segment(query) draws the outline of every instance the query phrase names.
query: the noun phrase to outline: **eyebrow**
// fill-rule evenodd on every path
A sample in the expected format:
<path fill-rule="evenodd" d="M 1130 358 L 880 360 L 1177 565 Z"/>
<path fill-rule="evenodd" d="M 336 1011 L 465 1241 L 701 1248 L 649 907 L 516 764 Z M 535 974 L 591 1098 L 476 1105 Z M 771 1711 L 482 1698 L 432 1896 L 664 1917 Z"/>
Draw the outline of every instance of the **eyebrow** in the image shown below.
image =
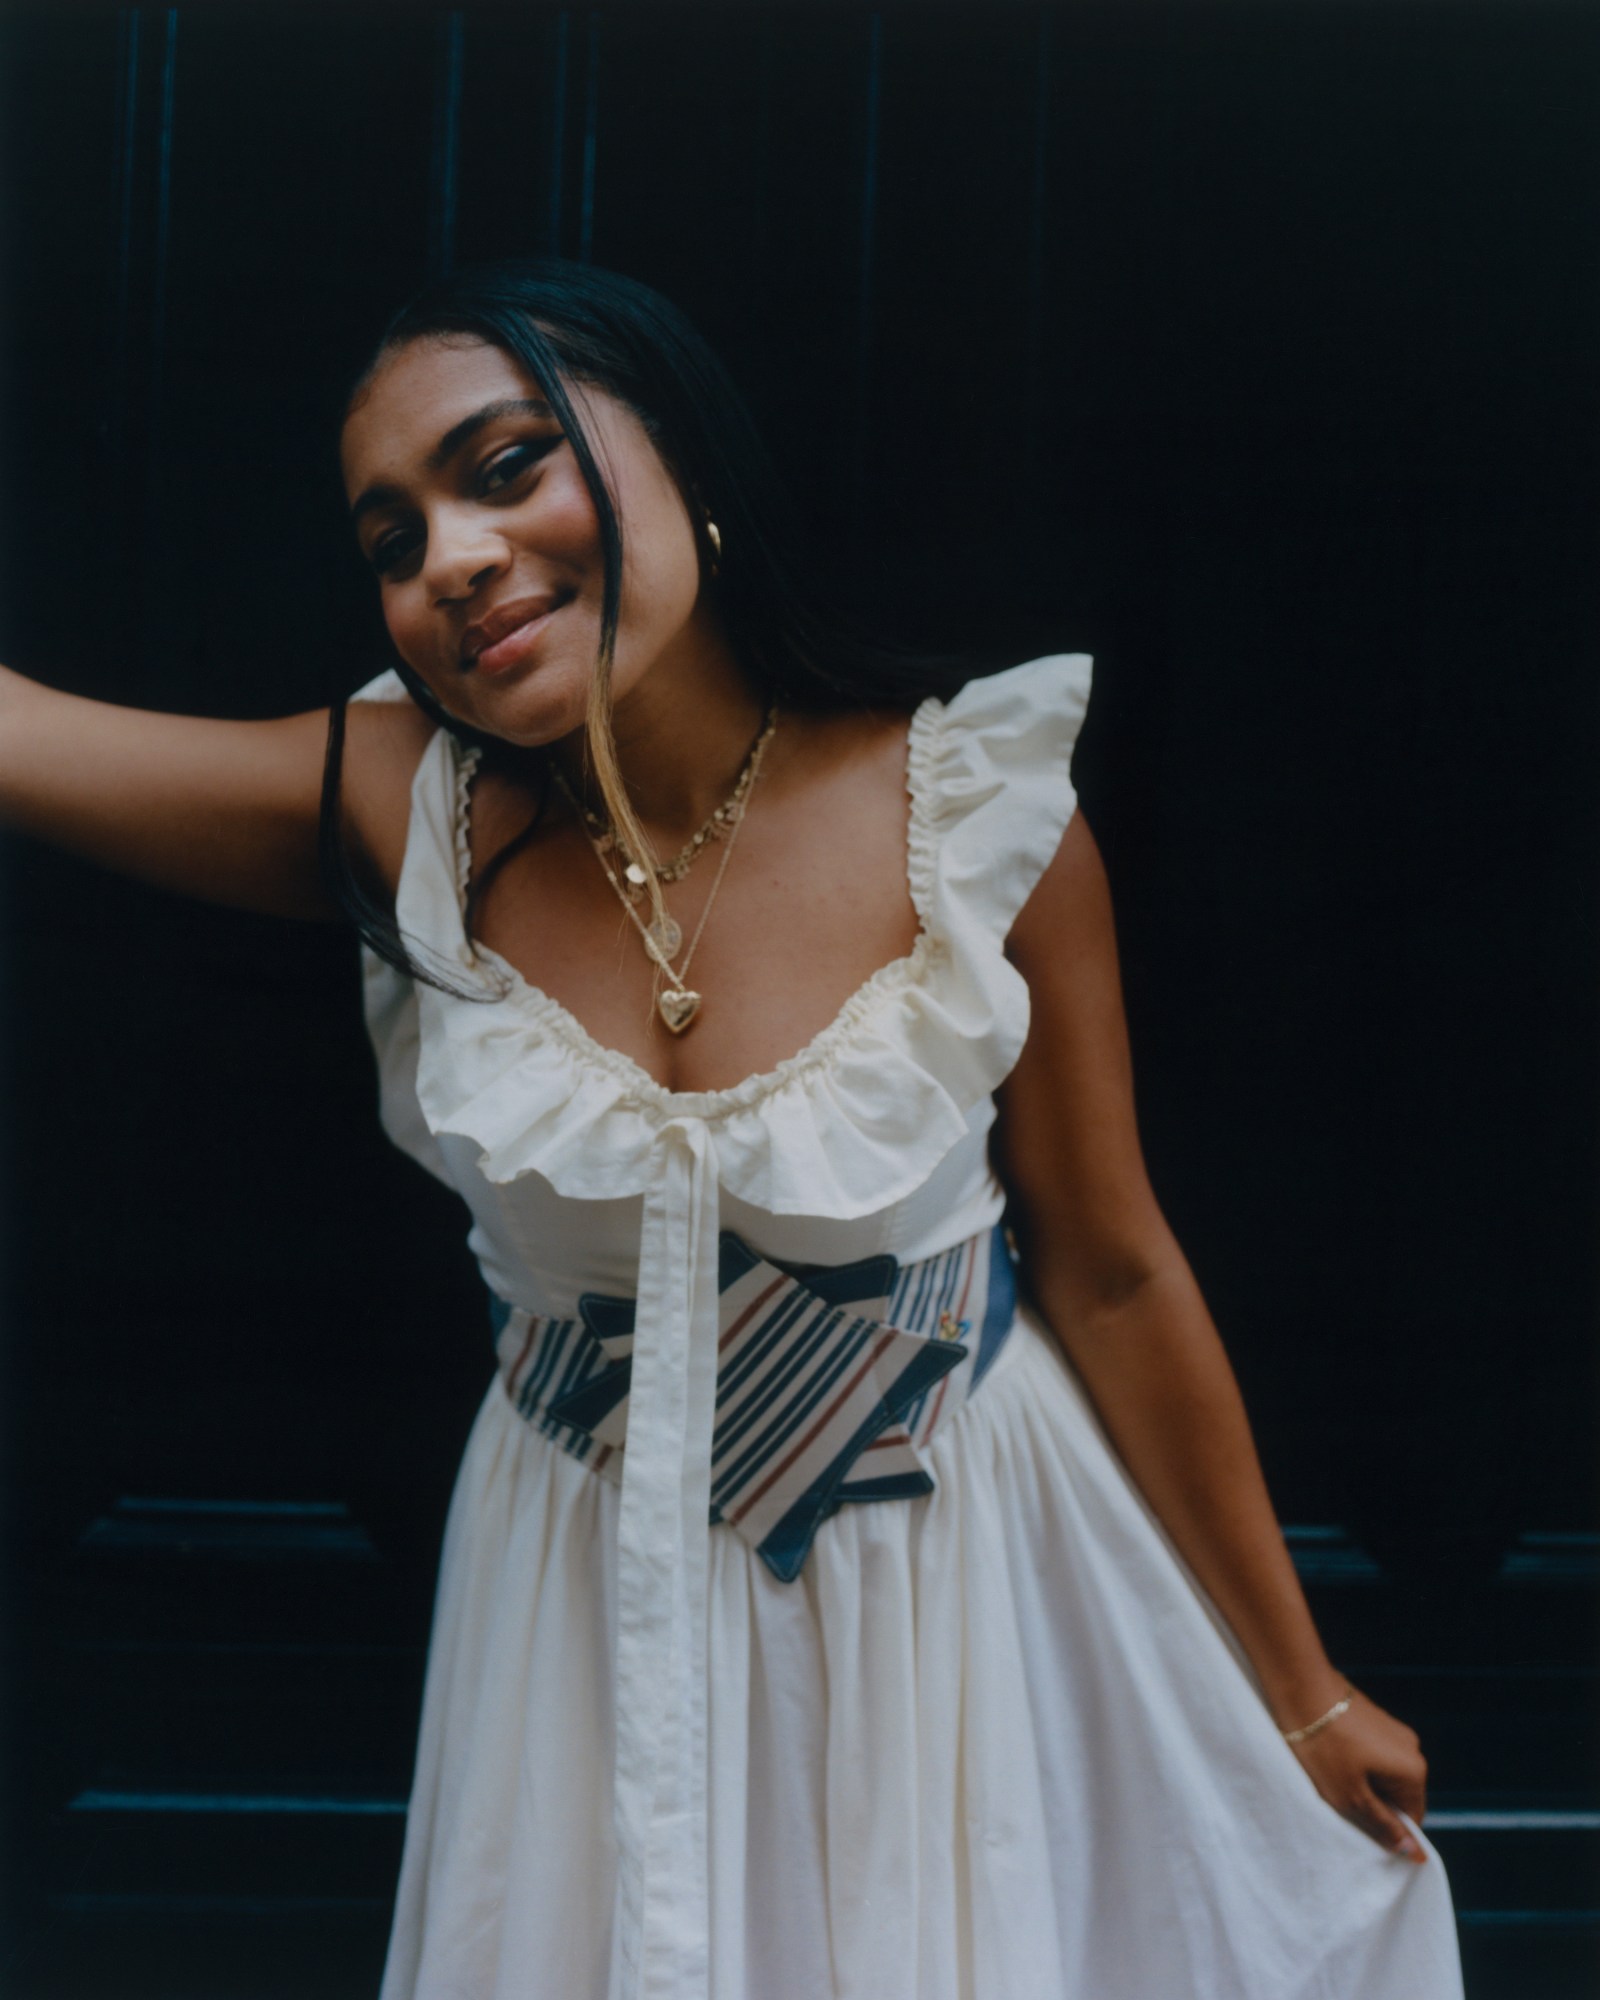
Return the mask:
<path fill-rule="evenodd" d="M 553 414 L 551 407 L 542 397 L 496 399 L 482 406 L 456 423 L 442 436 L 424 462 L 429 472 L 441 470 L 470 439 L 487 426 L 508 416 L 529 415 L 549 419 Z M 358 523 L 367 513 L 400 499 L 399 489 L 386 485 L 376 485 L 365 490 L 351 506 L 351 520 Z"/>
<path fill-rule="evenodd" d="M 439 471 L 471 437 L 490 424 L 506 416 L 525 415 L 548 417 L 552 414 L 550 406 L 543 398 L 511 398 L 492 401 L 460 421 L 444 434 L 426 460 L 429 471 Z"/>

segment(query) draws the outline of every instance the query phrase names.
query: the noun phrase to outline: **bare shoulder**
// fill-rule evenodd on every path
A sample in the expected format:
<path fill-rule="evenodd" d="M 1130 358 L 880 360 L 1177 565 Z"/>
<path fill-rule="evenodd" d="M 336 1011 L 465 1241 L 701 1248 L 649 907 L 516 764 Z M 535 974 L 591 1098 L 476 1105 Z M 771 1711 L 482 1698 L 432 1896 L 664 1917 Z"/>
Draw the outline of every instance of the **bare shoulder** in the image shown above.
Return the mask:
<path fill-rule="evenodd" d="M 893 708 L 855 707 L 833 711 L 803 711 L 784 717 L 784 733 L 789 737 L 787 763 L 790 778 L 803 783 L 840 778 L 870 783 L 881 781 L 896 795 L 903 795 L 910 718 L 908 710 Z"/>
<path fill-rule="evenodd" d="M 772 747 L 777 754 L 769 765 L 769 799 L 789 838 L 801 841 L 814 862 L 858 890 L 870 880 L 879 880 L 891 901 L 903 895 L 906 874 L 908 714 L 903 710 L 856 708 L 841 711 L 797 714 L 786 718 Z"/>
<path fill-rule="evenodd" d="M 392 894 L 397 885 L 405 849 L 413 781 L 421 758 L 436 729 L 435 723 L 408 699 L 354 701 L 349 705 L 340 795 L 347 833 Z"/>

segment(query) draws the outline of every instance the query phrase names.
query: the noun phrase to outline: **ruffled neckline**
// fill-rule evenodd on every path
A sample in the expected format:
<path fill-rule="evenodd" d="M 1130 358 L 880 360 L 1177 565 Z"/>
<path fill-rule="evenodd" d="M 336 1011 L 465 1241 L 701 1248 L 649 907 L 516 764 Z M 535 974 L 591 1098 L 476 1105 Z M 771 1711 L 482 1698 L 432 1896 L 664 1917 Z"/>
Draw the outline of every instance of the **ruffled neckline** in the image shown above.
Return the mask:
<path fill-rule="evenodd" d="M 462 1138 L 474 1143 L 478 1172 L 498 1185 L 535 1172 L 573 1199 L 612 1198 L 649 1187 L 666 1134 L 693 1124 L 713 1143 L 722 1187 L 769 1213 L 863 1216 L 906 1196 L 967 1133 L 969 1115 L 1009 1072 L 1021 1050 L 1030 1016 L 1027 986 L 1003 951 L 1010 925 L 1053 854 L 1075 806 L 1069 764 L 1090 681 L 1085 656 L 1055 656 L 970 683 L 947 704 L 930 698 L 914 711 L 907 740 L 908 885 L 920 931 L 910 952 L 872 973 L 810 1042 L 775 1066 L 716 1091 L 670 1091 L 628 1056 L 597 1041 L 571 1013 L 490 948 L 469 944 L 466 922 L 468 798 L 475 759 L 442 730 L 422 758 L 413 793 L 413 819 L 397 904 L 402 932 L 443 963 L 470 995 L 414 986 L 415 1097 L 433 1139 Z"/>
<path fill-rule="evenodd" d="M 468 967 L 489 968 L 494 995 L 581 1062 L 602 1071 L 634 1102 L 663 1118 L 682 1116 L 713 1122 L 756 1108 L 762 1100 L 802 1080 L 807 1072 L 827 1066 L 856 1033 L 860 1023 L 884 1001 L 921 980 L 941 947 L 931 927 L 937 851 L 931 780 L 947 709 L 932 697 L 913 710 L 908 731 L 906 755 L 908 889 L 920 929 L 910 951 L 882 965 L 849 995 L 833 1018 L 794 1054 L 734 1084 L 707 1091 L 677 1091 L 661 1084 L 630 1056 L 595 1039 L 574 1014 L 492 948 L 470 937 L 466 920 L 472 865 L 470 827 L 471 791 L 482 753 L 443 731 L 454 765 L 452 836 L 460 941 Z"/>

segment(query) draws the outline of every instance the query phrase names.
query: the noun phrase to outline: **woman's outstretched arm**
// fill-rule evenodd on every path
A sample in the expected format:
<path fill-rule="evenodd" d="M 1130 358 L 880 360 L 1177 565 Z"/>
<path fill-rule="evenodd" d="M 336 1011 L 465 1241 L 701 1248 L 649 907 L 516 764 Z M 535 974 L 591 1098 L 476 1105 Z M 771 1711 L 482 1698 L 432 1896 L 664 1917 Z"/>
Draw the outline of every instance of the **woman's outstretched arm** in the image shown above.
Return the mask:
<path fill-rule="evenodd" d="M 1027 1044 L 1001 1095 L 997 1164 L 1009 1191 L 1028 1289 L 1080 1376 L 1113 1443 L 1159 1520 L 1250 1656 L 1280 1729 L 1293 1729 L 1321 1715 L 1340 1698 L 1345 1684 L 1323 1650 L 1271 1505 L 1232 1370 L 1193 1276 L 1150 1189 L 1137 1134 L 1130 1064 L 1109 895 L 1097 848 L 1080 814 L 1014 927 L 1007 949 L 1031 989 L 1032 1019 Z M 1393 1809 L 1422 1818 L 1426 1769 L 1413 1732 L 1360 1695 L 1344 1717 L 1296 1749 L 1323 1798 L 1386 1846 L 1423 1858 Z"/>
<path fill-rule="evenodd" d="M 112 868 L 181 894 L 266 913 L 309 918 L 334 916 L 317 864 L 318 825 L 327 724 L 326 710 L 259 722 L 216 720 L 128 708 L 70 695 L 0 668 L 0 820 Z M 351 710 L 344 790 L 347 833 L 383 878 L 393 883 L 403 838 L 409 783 L 429 727 L 410 703 L 360 703 Z"/>

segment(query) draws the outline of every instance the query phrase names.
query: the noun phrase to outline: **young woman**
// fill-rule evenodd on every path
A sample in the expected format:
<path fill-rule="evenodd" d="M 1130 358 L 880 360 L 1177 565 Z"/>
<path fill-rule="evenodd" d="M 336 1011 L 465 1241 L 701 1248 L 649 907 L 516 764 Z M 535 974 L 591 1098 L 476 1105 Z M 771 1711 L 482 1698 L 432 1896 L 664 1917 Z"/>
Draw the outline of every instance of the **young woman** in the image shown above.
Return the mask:
<path fill-rule="evenodd" d="M 398 315 L 348 404 L 341 456 L 355 530 L 376 578 L 397 668 L 344 712 L 243 725 L 126 711 L 3 680 L 0 801 L 15 823 L 169 887 L 259 910 L 356 918 L 369 945 L 369 1013 L 392 1136 L 464 1195 L 493 1308 L 499 1368 L 469 1443 L 450 1517 L 385 2000 L 823 2000 L 1447 2000 L 1460 1992 L 1448 1887 L 1421 1833 L 1425 1771 L 1414 1734 L 1352 1689 L 1323 1654 L 1270 1508 L 1228 1363 L 1140 1161 L 1106 880 L 1068 777 L 1090 675 L 1081 655 L 1049 658 L 962 684 L 850 638 L 800 573 L 760 450 L 717 363 L 670 306 L 634 283 L 579 267 L 528 264 L 458 275 Z"/>

